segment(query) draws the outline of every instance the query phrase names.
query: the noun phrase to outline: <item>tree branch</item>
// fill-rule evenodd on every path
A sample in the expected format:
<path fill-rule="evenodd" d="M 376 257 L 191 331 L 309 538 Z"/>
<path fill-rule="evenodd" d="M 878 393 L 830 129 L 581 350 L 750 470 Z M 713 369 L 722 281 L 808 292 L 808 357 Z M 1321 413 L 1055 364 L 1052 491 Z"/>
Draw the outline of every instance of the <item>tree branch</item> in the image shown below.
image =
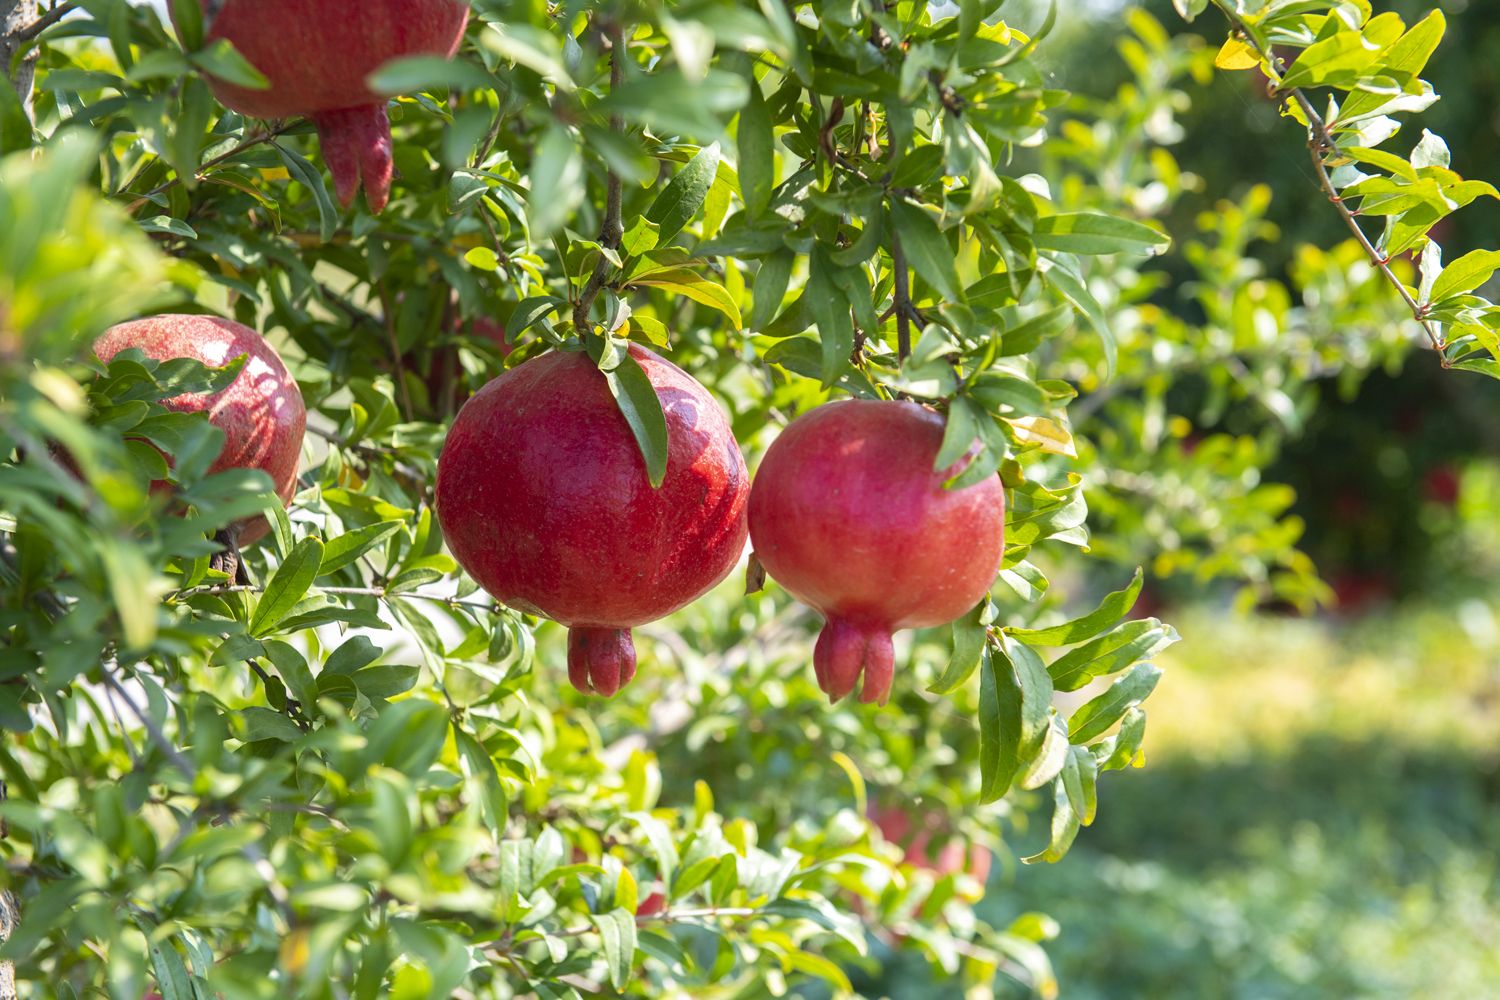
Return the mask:
<path fill-rule="evenodd" d="M 299 118 L 281 123 L 275 128 L 265 132 L 258 132 L 246 138 L 227 151 L 201 164 L 195 176 L 196 181 L 204 179 L 208 171 L 247 150 L 261 144 L 272 141 L 299 125 L 304 120 Z M 182 179 L 174 176 L 146 193 L 138 197 L 126 207 L 126 211 L 132 214 L 156 195 L 163 193 L 180 183 Z M 124 189 L 119 194 L 125 194 Z"/>
<path fill-rule="evenodd" d="M 762 915 L 762 909 L 746 907 L 707 907 L 646 914 L 638 914 L 634 917 L 637 926 L 654 923 L 671 923 L 724 918 L 744 920 Z M 505 935 L 493 942 L 480 946 L 490 953 L 508 959 L 514 952 L 512 933 L 509 929 Z M 593 923 L 548 933 L 550 937 L 571 938 L 599 932 Z"/>
<path fill-rule="evenodd" d="M 1224 0 L 1214 0 L 1215 5 L 1230 23 L 1235 32 L 1255 50 L 1269 70 L 1274 91 L 1294 99 L 1309 124 L 1309 151 L 1320 186 L 1372 263 L 1397 292 L 1439 355 L 1442 367 L 1447 368 L 1451 364 L 1443 352 L 1446 345 L 1436 326 L 1390 266 L 1390 257 L 1381 253 L 1364 232 L 1356 218 L 1332 183 L 1325 160 L 1326 154 L 1338 151 L 1337 140 L 1305 91 L 1300 88 L 1283 88 L 1280 83 L 1286 69 L 1280 58 Z"/>
<path fill-rule="evenodd" d="M 622 186 L 620 178 L 613 169 L 607 169 L 606 179 L 607 191 L 606 211 L 600 237 L 601 244 L 612 250 L 618 250 L 623 236 L 622 213 Z M 611 266 L 602 253 L 590 277 L 575 303 L 573 313 L 574 328 L 580 334 L 591 327 L 588 316 L 593 303 L 604 286 Z M 610 80 L 612 93 L 623 85 L 624 65 L 627 54 L 624 26 L 611 20 L 605 27 L 605 34 L 610 44 Z M 622 133 L 625 127 L 622 116 L 615 114 L 610 117 L 610 129 Z"/>
<path fill-rule="evenodd" d="M 32 95 L 35 73 L 36 52 L 32 52 L 16 64 L 13 77 L 10 72 L 15 57 L 29 42 L 28 32 L 37 20 L 37 0 L 0 0 L 0 70 L 10 82 L 18 97 L 29 124 L 32 112 Z"/>
<path fill-rule="evenodd" d="M 450 607 L 463 607 L 495 613 L 503 611 L 504 607 L 497 602 L 471 601 L 450 596 L 413 591 L 393 594 L 379 587 L 314 586 L 309 593 L 345 596 L 369 596 L 387 600 L 414 599 L 440 603 Z M 179 590 L 167 595 L 166 600 L 177 601 L 194 596 L 219 595 L 230 593 L 263 593 L 266 587 L 259 585 L 232 584 L 210 584 Z"/>
<path fill-rule="evenodd" d="M 18 37 L 21 41 L 26 42 L 33 40 L 50 26 L 56 23 L 79 6 L 74 0 L 68 0 L 56 4 L 20 32 Z"/>
<path fill-rule="evenodd" d="M 911 339 L 910 322 L 913 309 L 910 298 L 908 270 L 899 235 L 893 231 L 891 250 L 894 279 L 893 306 L 897 323 L 898 343 L 898 359 L 903 362 L 908 358 L 911 352 Z"/>

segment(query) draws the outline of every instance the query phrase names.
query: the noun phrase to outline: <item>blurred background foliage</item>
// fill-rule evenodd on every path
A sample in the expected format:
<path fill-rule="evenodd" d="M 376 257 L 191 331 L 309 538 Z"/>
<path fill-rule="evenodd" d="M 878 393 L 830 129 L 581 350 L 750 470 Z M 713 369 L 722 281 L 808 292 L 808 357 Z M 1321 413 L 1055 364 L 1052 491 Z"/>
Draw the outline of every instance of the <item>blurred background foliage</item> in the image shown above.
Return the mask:
<path fill-rule="evenodd" d="M 1300 543 L 1332 590 L 1324 595 L 1337 605 L 1358 610 L 1391 599 L 1418 595 L 1452 584 L 1462 590 L 1491 578 L 1492 563 L 1450 544 L 1458 483 L 1469 467 L 1493 463 L 1500 454 L 1500 432 L 1492 415 L 1500 405 L 1500 387 L 1485 379 L 1445 378 L 1426 352 L 1409 359 L 1401 350 L 1380 350 L 1368 359 L 1370 378 L 1344 367 L 1305 387 L 1304 416 L 1267 456 L 1264 479 L 1294 488 L 1290 512 L 1306 526 Z M 1337 334 L 1371 321 L 1346 286 L 1327 274 L 1329 254 L 1356 262 L 1348 275 L 1357 277 L 1361 269 L 1340 218 L 1322 200 L 1297 125 L 1282 117 L 1259 72 L 1201 73 L 1172 102 L 1173 114 L 1143 124 L 1148 135 L 1169 135 L 1178 168 L 1192 177 L 1191 188 L 1161 216 L 1169 232 L 1181 234 L 1240 226 L 1238 215 L 1222 203 L 1259 205 L 1245 237 L 1265 276 L 1314 293 L 1310 301 L 1325 308 L 1310 321 Z M 1500 6 L 1490 0 L 1438 4 L 1448 20 L 1447 35 L 1423 74 L 1441 97 L 1420 116 L 1420 126 L 1441 135 L 1452 150 L 1455 169 L 1492 181 L 1500 155 L 1500 63 Z M 1171 0 L 1097 0 L 1062 20 L 1043 57 L 1050 73 L 1085 95 L 1107 95 L 1122 87 L 1147 89 L 1119 54 L 1113 24 L 1151 25 L 1173 41 L 1173 49 L 1209 61 L 1224 40 L 1224 21 L 1212 9 L 1189 25 L 1176 14 Z M 1494 248 L 1500 227 L 1500 200 L 1481 198 L 1440 222 L 1433 233 L 1450 261 L 1472 250 Z M 1189 377 L 1172 386 L 1177 412 L 1197 416 L 1190 436 L 1221 431 L 1253 434 L 1264 428 L 1264 409 L 1194 410 L 1211 391 Z M 1186 253 L 1166 258 L 1170 293 L 1152 299 L 1189 322 L 1201 321 L 1202 305 L 1191 300 L 1195 278 Z M 1413 23 L 1434 5 L 1396 0 L 1376 5 Z M 1387 301 L 1382 290 L 1371 287 L 1367 304 Z M 1394 328 L 1405 322 L 1397 309 L 1384 318 Z"/>

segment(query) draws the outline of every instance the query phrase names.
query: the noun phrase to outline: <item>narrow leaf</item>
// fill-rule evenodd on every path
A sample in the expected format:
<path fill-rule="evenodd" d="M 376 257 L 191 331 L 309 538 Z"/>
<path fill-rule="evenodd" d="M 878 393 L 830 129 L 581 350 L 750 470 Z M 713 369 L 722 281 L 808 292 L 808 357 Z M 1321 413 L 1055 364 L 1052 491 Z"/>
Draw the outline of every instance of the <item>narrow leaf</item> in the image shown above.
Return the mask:
<path fill-rule="evenodd" d="M 668 457 L 668 430 L 660 400 L 644 370 L 628 351 L 620 351 L 618 366 L 605 374 L 608 385 L 629 425 L 641 451 L 652 487 L 660 487 L 665 475 Z"/>
<path fill-rule="evenodd" d="M 720 156 L 719 144 L 715 143 L 701 149 L 673 178 L 647 209 L 646 217 L 660 227 L 657 246 L 666 246 L 693 218 L 703 205 L 715 177 Z"/>
<path fill-rule="evenodd" d="M 1132 608 L 1143 585 L 1143 571 L 1138 567 L 1131 582 L 1125 589 L 1108 594 L 1096 609 L 1088 614 L 1059 625 L 1038 629 L 1012 628 L 1005 630 L 1012 636 L 1032 646 L 1066 646 L 1092 638 L 1117 621 Z"/>
<path fill-rule="evenodd" d="M 251 617 L 248 630 L 252 636 L 262 637 L 270 633 L 292 610 L 302 599 L 317 576 L 324 550 L 323 544 L 318 538 L 304 538 L 296 545 L 269 581 Z"/>

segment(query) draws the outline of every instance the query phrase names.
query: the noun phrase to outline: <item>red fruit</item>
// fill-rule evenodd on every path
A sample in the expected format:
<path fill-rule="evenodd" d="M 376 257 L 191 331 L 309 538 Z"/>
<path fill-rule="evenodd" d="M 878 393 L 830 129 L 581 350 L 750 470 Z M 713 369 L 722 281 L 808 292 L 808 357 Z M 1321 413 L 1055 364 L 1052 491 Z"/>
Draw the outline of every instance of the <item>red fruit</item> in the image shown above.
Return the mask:
<path fill-rule="evenodd" d="M 225 445 L 208 472 L 237 468 L 257 468 L 267 472 L 284 504 L 296 493 L 297 471 L 305 429 L 305 410 L 301 392 L 272 346 L 256 331 L 235 322 L 212 316 L 167 314 L 118 325 L 107 330 L 94 344 L 95 354 L 106 364 L 124 349 L 136 348 L 156 361 L 190 357 L 210 366 L 221 366 L 244 354 L 249 356 L 236 380 L 216 395 L 188 394 L 163 401 L 167 408 L 181 412 L 208 412 L 210 422 L 225 432 Z M 237 542 L 245 545 L 265 535 L 270 527 L 262 516 L 239 524 Z"/>
<path fill-rule="evenodd" d="M 1004 498 L 1002 485 L 996 476 L 955 491 L 942 486 L 963 464 L 938 473 L 933 467 L 944 435 L 944 421 L 937 413 L 912 403 L 846 400 L 818 407 L 792 422 L 768 450 L 756 477 L 748 511 L 753 549 L 769 575 L 800 600 L 820 611 L 828 619 L 814 650 L 814 665 L 820 686 L 835 701 L 851 693 L 863 672 L 862 702 L 886 703 L 893 678 L 892 632 L 898 629 L 946 624 L 972 609 L 995 580 L 1003 552 Z"/>
<path fill-rule="evenodd" d="M 979 844 L 966 841 L 958 837 L 950 837 L 934 855 L 931 843 L 934 834 L 941 834 L 948 829 L 947 819 L 940 812 L 930 811 L 918 813 L 919 828 L 913 833 L 913 815 L 904 808 L 893 806 L 872 808 L 871 819 L 885 840 L 903 846 L 905 863 L 933 872 L 939 876 L 965 872 L 982 884 L 987 879 L 992 859 L 989 850 Z"/>
<path fill-rule="evenodd" d="M 410 55 L 452 56 L 460 45 L 469 7 L 449 0 L 200 0 L 207 21 L 210 7 L 222 8 L 206 25 L 206 40 L 228 39 L 269 81 L 269 89 L 255 90 L 213 79 L 210 84 L 221 103 L 243 114 L 268 119 L 308 114 L 316 125 L 339 200 L 348 207 L 362 181 L 371 212 L 380 212 L 387 202 L 393 173 L 392 142 L 385 98 L 370 91 L 365 79 L 390 60 Z"/>
<path fill-rule="evenodd" d="M 1428 499 L 1441 506 L 1452 507 L 1457 505 L 1461 492 L 1461 477 L 1457 468 L 1449 464 L 1442 464 L 1431 467 L 1425 474 L 1422 481 L 1423 491 Z"/>
<path fill-rule="evenodd" d="M 662 404 L 668 428 L 669 456 L 663 485 L 653 490 L 639 448 L 602 374 L 585 354 L 551 353 L 526 362 L 491 381 L 468 401 L 455 419 L 439 461 L 435 506 L 451 552 L 476 581 L 497 599 L 520 610 L 549 617 L 569 627 L 569 677 L 578 689 L 611 696 L 635 675 L 635 654 L 629 630 L 681 608 L 725 577 L 744 549 L 749 476 L 723 410 L 702 386 L 675 365 L 634 344 L 629 352 L 644 370 Z"/>

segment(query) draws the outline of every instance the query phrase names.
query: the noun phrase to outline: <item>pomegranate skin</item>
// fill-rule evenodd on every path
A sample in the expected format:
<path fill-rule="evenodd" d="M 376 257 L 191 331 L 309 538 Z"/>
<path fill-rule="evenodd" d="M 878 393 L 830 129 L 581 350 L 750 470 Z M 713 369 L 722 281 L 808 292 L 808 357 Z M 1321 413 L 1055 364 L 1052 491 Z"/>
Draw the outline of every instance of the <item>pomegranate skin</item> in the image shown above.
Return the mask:
<path fill-rule="evenodd" d="M 307 416 L 301 392 L 273 347 L 257 331 L 227 319 L 201 315 L 167 314 L 117 325 L 104 332 L 93 345 L 97 357 L 107 364 L 121 351 L 134 347 L 156 361 L 190 357 L 210 366 L 221 366 L 241 355 L 249 355 L 236 380 L 216 395 L 186 394 L 163 401 L 165 407 L 180 412 L 208 412 L 210 422 L 225 432 L 225 443 L 219 456 L 210 467 L 209 473 L 235 468 L 259 468 L 270 476 L 284 504 L 296 493 L 298 466 Z M 236 542 L 246 545 L 266 535 L 270 524 L 261 516 L 237 524 Z"/>
<path fill-rule="evenodd" d="M 862 675 L 861 701 L 886 703 L 894 672 L 892 633 L 901 628 L 929 627 L 950 622 L 972 609 L 993 584 L 1004 552 L 1004 491 L 996 476 L 956 491 L 942 485 L 962 467 L 933 471 L 945 428 L 939 414 L 913 403 L 848 399 L 823 405 L 795 419 L 769 448 L 755 478 L 748 513 L 753 548 L 767 573 L 798 599 L 822 613 L 827 621 L 814 650 L 814 666 L 820 686 L 835 702 L 853 692 Z"/>
<path fill-rule="evenodd" d="M 745 545 L 749 476 L 723 410 L 701 385 L 676 366 L 636 344 L 630 354 L 641 365 L 662 404 L 668 428 L 668 463 L 662 486 L 653 490 L 637 442 L 599 370 L 585 354 L 554 352 L 526 362 L 490 381 L 464 405 L 453 424 L 438 463 L 436 511 L 452 554 L 481 586 L 504 604 L 569 625 L 569 676 L 579 690 L 611 696 L 635 674 L 635 654 L 629 630 L 683 607 L 722 580 L 739 560 Z"/>
<path fill-rule="evenodd" d="M 411 55 L 453 56 L 461 42 L 469 7 L 454 0 L 228 0 L 207 26 L 206 40 L 228 39 L 270 82 L 269 89 L 255 90 L 211 79 L 213 92 L 226 107 L 257 118 L 277 118 L 308 114 L 316 125 L 341 204 L 349 206 L 362 182 L 371 211 L 378 213 L 387 202 L 392 175 L 391 138 L 385 98 L 368 90 L 367 77 L 390 60 Z M 215 0 L 200 0 L 206 13 Z"/>

